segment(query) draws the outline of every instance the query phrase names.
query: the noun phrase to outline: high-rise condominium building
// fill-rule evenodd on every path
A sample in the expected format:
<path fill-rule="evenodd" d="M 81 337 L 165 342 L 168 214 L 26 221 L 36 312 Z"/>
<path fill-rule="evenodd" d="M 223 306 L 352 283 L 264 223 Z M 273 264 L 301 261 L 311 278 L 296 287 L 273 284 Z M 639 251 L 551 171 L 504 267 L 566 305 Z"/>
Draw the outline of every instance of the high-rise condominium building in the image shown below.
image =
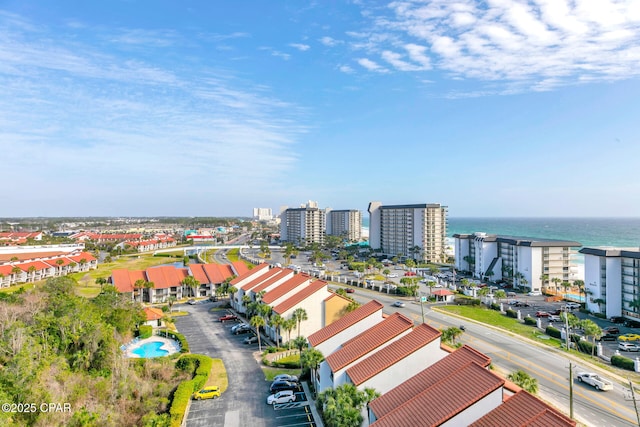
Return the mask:
<path fill-rule="evenodd" d="M 316 243 L 323 244 L 324 242 L 326 219 L 325 211 L 318 208 L 316 202 L 310 202 L 299 208 L 287 208 L 281 213 L 280 234 L 280 240 L 298 244 Z"/>
<path fill-rule="evenodd" d="M 370 202 L 368 210 L 370 217 L 370 235 L 369 239 L 370 245 L 373 249 L 380 249 L 387 255 L 392 256 L 401 255 L 429 262 L 444 262 L 446 258 L 447 207 L 439 204 L 417 204 L 384 206 L 379 202 Z"/>
<path fill-rule="evenodd" d="M 358 210 L 327 210 L 326 219 L 326 234 L 329 235 L 339 236 L 350 241 L 357 242 L 361 240 L 362 234 L 362 213 Z"/>
<path fill-rule="evenodd" d="M 253 211 L 253 218 L 254 220 L 263 221 L 269 221 L 273 219 L 273 215 L 272 210 L 271 208 L 254 208 Z"/>

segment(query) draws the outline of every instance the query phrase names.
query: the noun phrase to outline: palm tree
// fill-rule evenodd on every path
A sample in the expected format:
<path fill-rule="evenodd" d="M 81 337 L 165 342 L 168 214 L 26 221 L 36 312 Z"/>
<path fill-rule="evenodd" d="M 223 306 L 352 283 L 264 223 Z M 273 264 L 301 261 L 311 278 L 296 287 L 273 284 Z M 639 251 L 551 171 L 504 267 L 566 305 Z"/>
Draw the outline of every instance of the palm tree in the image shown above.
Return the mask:
<path fill-rule="evenodd" d="M 288 349 L 290 349 L 291 339 L 291 331 L 295 328 L 296 324 L 296 319 L 292 318 L 286 319 L 282 324 L 282 329 L 284 329 L 287 333 L 287 343 Z"/>
<path fill-rule="evenodd" d="M 196 295 L 196 290 L 200 287 L 200 283 L 195 277 L 191 276 L 188 276 L 183 279 L 182 284 L 191 290 L 191 296 L 195 297 Z"/>
<path fill-rule="evenodd" d="M 584 301 L 586 304 L 586 291 L 585 284 L 583 280 L 578 279 L 573 281 L 573 286 L 577 287 L 579 292 L 580 297 L 581 296 L 584 294 Z"/>
<path fill-rule="evenodd" d="M 456 327 L 449 327 L 441 331 L 442 333 L 442 340 L 446 342 L 448 342 L 455 346 L 456 344 L 457 337 L 459 337 L 463 332 L 460 328 Z"/>
<path fill-rule="evenodd" d="M 542 283 L 542 289 L 544 290 L 547 288 L 549 279 L 549 275 L 547 274 L 542 274 L 540 277 L 540 279 Z"/>
<path fill-rule="evenodd" d="M 558 286 L 562 281 L 560 278 L 555 277 L 551 279 L 551 282 L 555 283 L 554 284 L 554 293 L 557 294 Z"/>
<path fill-rule="evenodd" d="M 95 281 L 96 284 L 100 285 L 101 291 L 102 292 L 104 285 L 106 285 L 108 282 L 106 278 L 104 277 L 98 277 Z"/>
<path fill-rule="evenodd" d="M 259 351 L 261 351 L 261 344 L 260 327 L 264 326 L 266 322 L 265 322 L 264 318 L 258 315 L 254 315 L 250 320 L 250 325 L 256 328 L 256 334 L 258 338 L 259 347 Z"/>
<path fill-rule="evenodd" d="M 300 353 L 301 355 L 303 348 L 308 347 L 308 342 L 306 338 L 302 336 L 299 336 L 294 339 L 293 343 Z M 302 368 L 302 358 L 300 359 L 301 365 L 301 370 Z"/>
<path fill-rule="evenodd" d="M 561 282 L 561 286 L 563 287 L 565 294 L 567 293 L 570 286 L 571 286 L 569 282 L 565 280 Z"/>
<path fill-rule="evenodd" d="M 601 305 L 606 303 L 606 300 L 605 300 L 601 298 L 597 298 L 592 301 L 598 305 L 598 310 L 601 314 L 602 313 L 602 309 Z"/>
<path fill-rule="evenodd" d="M 276 313 L 272 313 L 269 323 L 272 328 L 274 329 L 275 333 L 276 343 L 276 347 L 280 347 L 280 340 L 279 342 L 281 328 L 285 320 L 283 317 Z"/>
<path fill-rule="evenodd" d="M 58 267 L 58 271 L 61 275 L 62 274 L 61 267 L 64 263 L 64 260 L 60 259 L 58 259 L 57 261 L 56 259 L 56 264 Z"/>
<path fill-rule="evenodd" d="M 168 300 L 167 298 L 167 303 L 169 308 L 169 312 L 172 313 L 172 308 L 174 304 L 177 300 L 178 299 L 174 296 L 169 296 Z"/>
<path fill-rule="evenodd" d="M 300 326 L 302 321 L 304 321 L 308 320 L 308 315 L 305 309 L 300 307 L 300 308 L 295 309 L 292 314 L 292 318 L 296 320 L 297 324 L 298 338 L 300 335 Z"/>
<path fill-rule="evenodd" d="M 316 371 L 319 365 L 324 359 L 323 354 L 318 350 L 314 348 L 309 348 L 300 353 L 300 358 L 301 364 L 303 369 L 306 368 L 310 369 L 312 373 L 311 377 L 315 385 Z"/>
<path fill-rule="evenodd" d="M 144 288 L 146 281 L 143 279 L 139 279 L 134 282 L 133 287 L 138 290 L 138 296 L 140 300 L 139 302 L 142 302 L 143 300 L 143 296 L 142 289 Z"/>
<path fill-rule="evenodd" d="M 596 323 L 589 319 L 585 319 L 580 322 L 580 325 L 583 330 L 586 337 L 592 337 L 592 356 L 594 355 L 595 345 L 597 344 L 594 342 L 602 336 L 602 330 Z"/>
<path fill-rule="evenodd" d="M 431 296 L 433 292 L 433 288 L 438 284 L 434 281 L 428 281 L 426 284 L 428 288 L 429 286 L 430 292 L 429 291 L 430 296 Z"/>
<path fill-rule="evenodd" d="M 523 389 L 532 394 L 536 394 L 538 390 L 538 380 L 532 377 L 524 371 L 520 370 L 512 373 L 507 376 L 508 379 Z"/>
<path fill-rule="evenodd" d="M 506 293 L 504 290 L 500 289 L 494 292 L 494 295 L 498 302 L 499 302 L 503 299 L 506 298 Z"/>

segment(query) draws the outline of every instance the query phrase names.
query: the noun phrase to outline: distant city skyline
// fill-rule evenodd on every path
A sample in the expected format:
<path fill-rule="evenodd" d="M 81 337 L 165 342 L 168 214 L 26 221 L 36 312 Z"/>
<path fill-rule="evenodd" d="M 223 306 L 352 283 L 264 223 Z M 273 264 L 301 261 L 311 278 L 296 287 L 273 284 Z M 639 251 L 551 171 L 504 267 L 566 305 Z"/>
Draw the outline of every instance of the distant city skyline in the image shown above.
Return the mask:
<path fill-rule="evenodd" d="M 313 199 L 323 208 L 365 210 L 371 200 L 386 204 L 440 203 L 447 206 L 451 217 L 640 217 L 640 184 L 636 171 L 640 151 L 638 119 L 640 115 L 640 6 L 637 2 L 541 0 L 364 2 L 353 0 L 338 3 L 244 2 L 242 7 L 222 2 L 114 1 L 106 3 L 60 0 L 53 9 L 48 3 L 29 0 L 0 3 L 0 178 L 5 185 L 0 217 L 117 216 L 250 216 L 254 207 L 271 208 L 276 215 L 280 206 L 296 206 Z"/>

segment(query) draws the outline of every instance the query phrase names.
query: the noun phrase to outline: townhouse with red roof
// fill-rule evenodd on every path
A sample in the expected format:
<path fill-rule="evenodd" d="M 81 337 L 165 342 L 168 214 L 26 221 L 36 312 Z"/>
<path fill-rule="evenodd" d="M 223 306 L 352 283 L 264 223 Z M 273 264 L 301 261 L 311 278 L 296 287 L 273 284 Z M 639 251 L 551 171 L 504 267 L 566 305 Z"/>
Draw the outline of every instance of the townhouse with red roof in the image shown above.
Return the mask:
<path fill-rule="evenodd" d="M 234 299 L 242 302 L 237 311 L 241 313 L 247 313 L 247 304 L 262 298 L 266 293 L 293 278 L 294 274 L 292 270 L 276 267 L 270 269 L 262 274 L 250 274 L 254 271 L 252 269 L 249 273 L 252 280 L 245 281 L 243 285 L 238 287 Z"/>
<path fill-rule="evenodd" d="M 328 283 L 322 280 L 316 280 L 311 282 L 291 295 L 287 298 L 272 305 L 272 313 L 278 314 L 284 319 L 289 319 L 293 317 L 293 313 L 298 309 L 303 309 L 307 315 L 307 319 L 301 322 L 297 325 L 295 337 L 300 336 L 305 337 L 315 332 L 325 326 L 326 322 L 325 307 L 325 302 L 333 293 L 328 290 Z M 271 334 L 273 338 L 274 330 Z"/>
<path fill-rule="evenodd" d="M 0 232 L 0 245 L 7 246 L 18 245 L 22 244 L 27 243 L 28 239 L 36 241 L 41 241 L 43 236 L 43 231 L 38 231 L 36 232 Z"/>
<path fill-rule="evenodd" d="M 139 302 L 154 303 L 166 302 L 171 297 L 178 299 L 183 298 L 184 287 L 183 282 L 185 278 L 189 276 L 189 272 L 187 268 L 178 268 L 174 266 L 160 266 L 149 268 L 143 271 L 133 271 L 122 269 L 113 270 L 110 280 L 118 292 L 131 295 L 131 299 Z"/>
<path fill-rule="evenodd" d="M 400 313 L 394 313 L 372 327 L 344 342 L 339 349 L 325 356 L 325 360 L 319 365 L 317 391 L 321 392 L 328 388 L 335 388 L 350 381 L 346 372 L 349 368 L 373 353 L 380 351 L 397 340 L 410 333 L 413 327 L 413 321 Z"/>
<path fill-rule="evenodd" d="M 54 277 L 64 276 L 71 273 L 86 271 L 97 268 L 98 262 L 96 258 L 91 254 L 87 252 L 67 252 L 36 252 L 12 254 L 5 254 L 8 260 L 0 260 L 0 287 L 7 287 L 21 283 L 32 282 L 43 280 Z"/>
<path fill-rule="evenodd" d="M 196 292 L 198 296 L 211 296 L 216 294 L 216 290 L 221 287 L 224 282 L 233 278 L 238 275 L 233 265 L 229 264 L 217 264 L 211 263 L 209 264 L 190 264 L 189 267 L 191 274 L 200 284 L 200 286 Z"/>

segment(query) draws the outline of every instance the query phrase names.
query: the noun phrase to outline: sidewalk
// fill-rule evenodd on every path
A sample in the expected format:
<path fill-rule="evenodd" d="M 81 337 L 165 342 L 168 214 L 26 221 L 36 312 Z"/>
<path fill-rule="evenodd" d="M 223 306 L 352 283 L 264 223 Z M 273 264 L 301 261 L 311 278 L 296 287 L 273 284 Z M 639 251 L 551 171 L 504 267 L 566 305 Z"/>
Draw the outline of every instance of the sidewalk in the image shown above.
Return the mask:
<path fill-rule="evenodd" d="M 315 401 L 312 394 L 306 381 L 301 383 L 306 397 L 309 402 L 309 407 L 314 420 L 315 425 L 318 427 L 324 427 L 321 416 L 319 414 L 316 407 Z"/>

